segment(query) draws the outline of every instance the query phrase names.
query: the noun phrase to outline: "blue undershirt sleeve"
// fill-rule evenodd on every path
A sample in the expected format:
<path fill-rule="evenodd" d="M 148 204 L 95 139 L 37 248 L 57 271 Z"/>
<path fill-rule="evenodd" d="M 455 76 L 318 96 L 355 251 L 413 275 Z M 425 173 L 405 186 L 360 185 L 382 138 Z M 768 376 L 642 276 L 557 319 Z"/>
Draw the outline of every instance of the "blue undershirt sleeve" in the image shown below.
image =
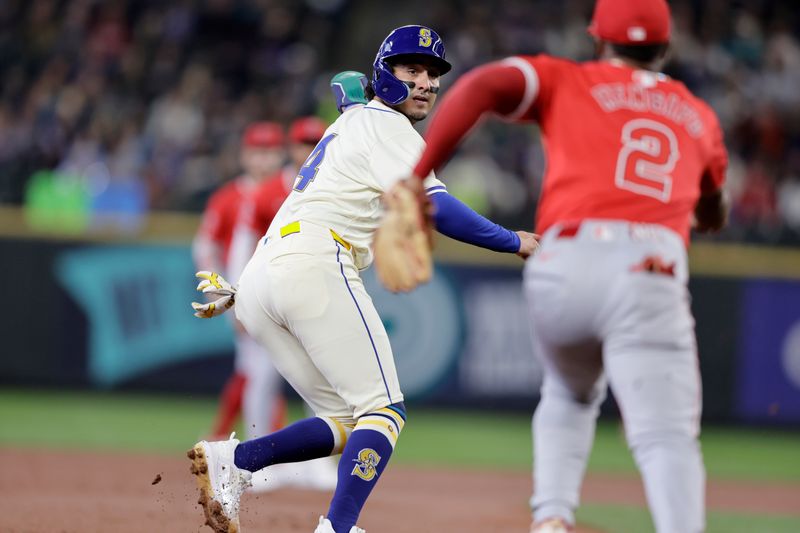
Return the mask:
<path fill-rule="evenodd" d="M 430 197 L 435 207 L 435 216 L 436 230 L 444 235 L 459 241 L 495 251 L 513 253 L 517 252 L 520 247 L 520 239 L 516 233 L 492 222 L 479 214 L 450 194 L 442 187 L 433 187 L 426 191 Z"/>

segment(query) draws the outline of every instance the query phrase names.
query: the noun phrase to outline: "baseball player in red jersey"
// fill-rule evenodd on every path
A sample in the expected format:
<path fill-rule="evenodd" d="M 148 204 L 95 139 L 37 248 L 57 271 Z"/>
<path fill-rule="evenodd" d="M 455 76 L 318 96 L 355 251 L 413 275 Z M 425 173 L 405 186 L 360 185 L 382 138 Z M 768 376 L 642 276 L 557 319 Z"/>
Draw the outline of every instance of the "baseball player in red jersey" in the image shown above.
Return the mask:
<path fill-rule="evenodd" d="M 608 384 L 614 393 L 624 421 L 626 437 L 644 481 L 649 506 L 658 533 L 696 533 L 704 530 L 704 468 L 698 440 L 701 405 L 701 387 L 687 283 L 688 271 L 686 250 L 691 226 L 700 231 L 718 230 L 726 222 L 727 208 L 722 189 L 728 159 L 715 113 L 679 82 L 657 72 L 670 38 L 670 12 L 665 0 L 598 0 L 589 32 L 595 39 L 598 60 L 579 64 L 545 55 L 513 57 L 477 68 L 460 79 L 445 98 L 426 135 L 427 147 L 413 172 L 419 177 L 439 168 L 482 115 L 492 112 L 512 122 L 537 122 L 541 130 L 548 163 L 537 214 L 536 232 L 543 235 L 539 252 L 527 261 L 524 278 L 534 338 L 545 369 L 540 402 L 533 418 L 535 491 L 531 501 L 534 519 L 531 532 L 572 532 L 581 483 L 593 440 L 596 418 Z"/>
<path fill-rule="evenodd" d="M 292 122 L 289 129 L 288 162 L 279 173 L 264 181 L 255 191 L 251 200 L 245 204 L 234 234 L 233 251 L 231 261 L 235 275 L 230 279 L 237 279 L 256 247 L 257 241 L 266 231 L 283 202 L 291 191 L 298 171 L 323 135 L 327 126 L 321 119 L 311 116 L 299 118 Z"/>
<path fill-rule="evenodd" d="M 240 158 L 244 173 L 240 176 L 224 185 L 212 195 L 203 214 L 200 227 L 193 241 L 193 256 L 199 270 L 230 274 L 235 254 L 232 240 L 242 207 L 267 176 L 274 175 L 285 161 L 285 141 L 282 127 L 274 122 L 259 122 L 249 126 L 243 134 Z M 255 377 L 264 374 L 260 369 L 265 361 L 269 364 L 260 347 L 242 331 L 238 331 L 236 341 L 236 354 L 235 371 L 224 386 L 219 411 L 211 434 L 228 437 L 240 411 L 244 410 L 245 427 L 261 430 L 263 434 L 269 431 L 269 414 L 264 412 L 255 402 L 259 395 L 248 393 L 259 380 L 255 379 L 248 385 L 247 376 Z"/>

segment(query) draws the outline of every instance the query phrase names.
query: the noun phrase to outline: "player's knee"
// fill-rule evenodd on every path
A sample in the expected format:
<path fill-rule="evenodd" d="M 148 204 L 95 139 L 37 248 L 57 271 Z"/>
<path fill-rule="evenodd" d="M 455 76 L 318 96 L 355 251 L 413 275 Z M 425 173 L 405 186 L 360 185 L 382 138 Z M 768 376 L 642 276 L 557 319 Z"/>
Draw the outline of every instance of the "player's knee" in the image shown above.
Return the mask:
<path fill-rule="evenodd" d="M 626 433 L 626 437 L 629 448 L 635 453 L 646 454 L 662 449 L 691 451 L 698 448 L 699 444 L 696 433 L 692 431 L 690 427 L 673 426 L 668 428 L 639 430 L 633 429 L 628 429 Z"/>
<path fill-rule="evenodd" d="M 596 384 L 586 389 L 573 394 L 573 401 L 585 406 L 599 409 L 600 406 L 607 397 L 607 388 L 604 380 L 600 385 Z"/>
<path fill-rule="evenodd" d="M 605 378 L 601 376 L 596 376 L 591 378 L 572 379 L 568 379 L 561 377 L 555 377 L 545 378 L 542 388 L 542 396 L 552 398 L 566 402 L 589 407 L 599 407 L 605 399 L 607 395 L 607 382 Z"/>
<path fill-rule="evenodd" d="M 358 420 L 353 431 L 364 430 L 370 430 L 378 432 L 384 435 L 393 448 L 405 424 L 406 416 L 405 406 L 403 402 L 399 402 L 382 408 L 374 410 L 361 416 Z"/>

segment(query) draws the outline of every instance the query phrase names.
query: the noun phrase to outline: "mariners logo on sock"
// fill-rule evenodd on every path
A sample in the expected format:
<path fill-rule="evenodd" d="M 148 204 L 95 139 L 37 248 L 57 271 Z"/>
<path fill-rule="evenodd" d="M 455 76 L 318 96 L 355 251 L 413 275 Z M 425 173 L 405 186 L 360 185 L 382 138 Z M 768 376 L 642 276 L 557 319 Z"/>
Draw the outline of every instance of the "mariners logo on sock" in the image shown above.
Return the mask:
<path fill-rule="evenodd" d="M 366 481 L 371 481 L 377 476 L 377 472 L 376 468 L 382 458 L 373 449 L 365 448 L 358 453 L 358 459 L 352 460 L 357 463 L 351 474 L 357 476 Z"/>

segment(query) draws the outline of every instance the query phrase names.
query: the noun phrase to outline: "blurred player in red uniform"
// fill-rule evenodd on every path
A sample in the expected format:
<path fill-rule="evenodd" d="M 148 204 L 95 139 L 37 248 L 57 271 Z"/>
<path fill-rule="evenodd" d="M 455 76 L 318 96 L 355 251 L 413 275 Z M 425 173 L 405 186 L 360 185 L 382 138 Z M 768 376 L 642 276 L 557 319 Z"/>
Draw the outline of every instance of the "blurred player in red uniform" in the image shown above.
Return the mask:
<path fill-rule="evenodd" d="M 235 231 L 231 261 L 233 269 L 236 274 L 232 279 L 236 279 L 252 255 L 258 240 L 265 232 L 283 202 L 291 191 L 299 170 L 323 135 L 327 125 L 317 117 L 309 116 L 297 119 L 292 123 L 289 130 L 288 161 L 278 173 L 263 181 L 253 194 L 252 200 L 244 206 Z"/>
<path fill-rule="evenodd" d="M 545 55 L 513 57 L 477 68 L 460 79 L 444 99 L 426 134 L 427 147 L 413 173 L 420 177 L 441 166 L 480 118 L 491 112 L 512 122 L 537 122 L 541 130 L 548 163 L 537 214 L 536 232 L 543 235 L 540 252 L 527 261 L 524 278 L 534 336 L 544 368 L 544 381 L 533 423 L 535 461 L 532 532 L 572 532 L 581 483 L 591 448 L 600 405 L 610 384 L 623 418 L 627 441 L 642 475 L 656 530 L 660 533 L 696 533 L 704 530 L 704 468 L 698 441 L 701 406 L 701 387 L 687 283 L 688 271 L 686 248 L 691 227 L 701 232 L 721 229 L 728 215 L 722 190 L 728 159 L 715 113 L 681 83 L 658 72 L 670 37 L 670 12 L 665 0 L 598 0 L 589 32 L 595 39 L 598 60 L 579 64 Z"/>
<path fill-rule="evenodd" d="M 247 200 L 266 179 L 278 172 L 285 160 L 285 136 L 281 126 L 270 121 L 251 124 L 244 132 L 241 143 L 240 160 L 244 173 L 224 185 L 212 195 L 203 214 L 201 224 L 193 242 L 193 255 L 198 269 L 221 273 L 234 279 L 238 279 L 238 272 L 232 272 L 233 253 L 232 248 L 233 234 L 241 213 L 242 206 L 246 204 Z M 258 408 L 252 408 L 246 394 L 248 374 L 258 374 L 259 362 L 267 358 L 262 349 L 237 326 L 235 371 L 226 384 L 221 395 L 219 411 L 211 434 L 225 438 L 231 433 L 240 411 L 244 410 L 245 425 L 250 428 L 254 425 L 260 428 L 267 420 L 268 415 L 262 416 Z"/>
<path fill-rule="evenodd" d="M 317 117 L 309 116 L 297 119 L 290 125 L 288 137 L 288 162 L 277 172 L 260 183 L 243 205 L 234 233 L 230 257 L 230 273 L 236 280 L 255 250 L 258 239 L 265 233 L 275 215 L 291 191 L 300 168 L 324 134 L 327 125 Z M 252 481 L 252 490 L 258 492 L 272 490 L 285 486 L 290 486 L 331 491 L 336 486 L 337 473 L 337 458 L 321 458 L 301 463 L 275 465 L 255 474 Z M 259 421 L 269 422 L 269 426 L 257 425 L 257 431 L 248 434 L 248 438 L 255 438 L 277 430 L 286 424 L 286 403 L 281 391 L 282 379 L 270 361 L 264 359 L 257 368 L 258 372 L 251 379 L 252 385 L 247 392 L 252 396 L 249 400 Z"/>

